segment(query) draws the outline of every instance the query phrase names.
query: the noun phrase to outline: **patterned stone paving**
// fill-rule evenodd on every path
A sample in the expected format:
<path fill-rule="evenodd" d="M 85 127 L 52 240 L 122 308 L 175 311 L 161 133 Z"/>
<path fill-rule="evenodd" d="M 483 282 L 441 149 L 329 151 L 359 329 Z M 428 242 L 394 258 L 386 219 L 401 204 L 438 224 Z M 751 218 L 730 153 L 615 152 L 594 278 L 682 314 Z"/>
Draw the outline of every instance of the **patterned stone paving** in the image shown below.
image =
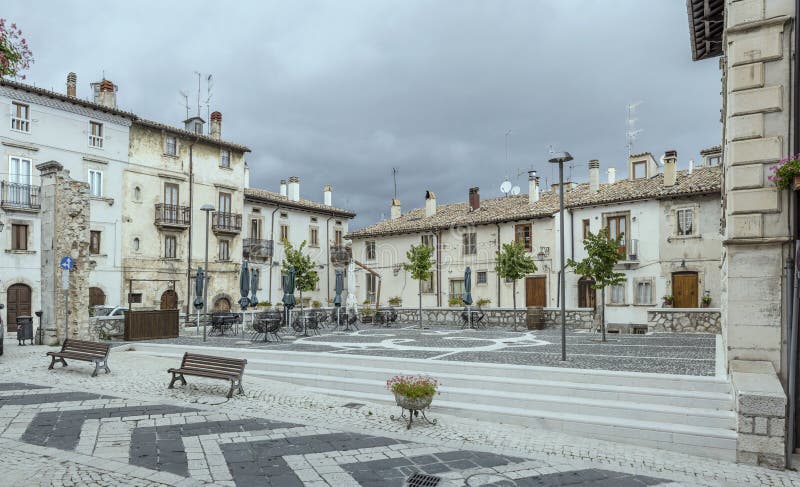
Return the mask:
<path fill-rule="evenodd" d="M 176 343 L 195 346 L 213 346 L 313 352 L 326 352 L 347 355 L 377 356 L 522 365 L 549 366 L 710 376 L 715 374 L 716 356 L 716 336 L 712 334 L 684 334 L 656 333 L 645 335 L 609 335 L 609 343 L 599 343 L 597 334 L 569 330 L 567 338 L 567 362 L 561 362 L 561 335 L 558 329 L 513 332 L 500 330 L 420 329 L 399 326 L 395 328 L 374 327 L 352 332 L 337 332 L 327 329 L 319 336 L 295 338 L 292 334 L 284 334 L 284 342 L 253 342 L 242 340 L 242 336 L 209 337 L 205 343 L 193 329 L 176 339 L 154 341 L 158 343 Z"/>
<path fill-rule="evenodd" d="M 411 475 L 421 473 L 439 476 L 441 485 L 603 485 L 652 485 L 672 483 L 666 479 L 593 469 L 554 470 L 549 462 L 463 448 L 458 449 L 391 438 L 230 414 L 204 409 L 152 403 L 78 391 L 69 391 L 18 382 L 0 382 L 0 445 L 21 445 L 15 448 L 22 456 L 37 451 L 57 465 L 66 466 L 50 468 L 49 475 L 25 479 L 34 485 L 184 485 L 291 486 L 404 486 Z M 20 467 L 14 461 L 0 460 L 0 468 Z"/>

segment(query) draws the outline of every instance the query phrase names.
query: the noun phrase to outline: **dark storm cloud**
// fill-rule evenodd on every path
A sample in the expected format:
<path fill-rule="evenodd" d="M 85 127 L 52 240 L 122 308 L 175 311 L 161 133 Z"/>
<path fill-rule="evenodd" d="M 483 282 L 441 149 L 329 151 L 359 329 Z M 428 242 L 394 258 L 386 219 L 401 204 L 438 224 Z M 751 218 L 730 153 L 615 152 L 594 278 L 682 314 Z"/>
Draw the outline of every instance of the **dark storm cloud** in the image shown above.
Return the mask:
<path fill-rule="evenodd" d="M 546 161 L 550 144 L 575 155 L 573 179 L 584 179 L 588 159 L 599 158 L 603 168 L 614 166 L 622 176 L 625 171 L 625 105 L 631 101 L 644 101 L 637 113 L 642 130 L 634 150 L 662 154 L 665 149 L 678 149 L 682 167 L 703 148 L 719 143 L 720 75 L 715 61 L 691 62 L 685 6 L 675 1 L 409 1 L 338 1 L 324 2 L 130 2 L 124 3 L 55 2 L 46 9 L 27 1 L 5 2 L 2 15 L 21 24 L 37 58 L 27 80 L 62 92 L 67 71 L 78 72 L 79 95 L 88 96 L 88 83 L 105 75 L 120 86 L 119 104 L 143 116 L 178 125 L 185 115 L 177 90 L 195 91 L 194 70 L 215 75 L 213 108 L 223 112 L 223 138 L 250 145 L 251 184 L 276 191 L 279 179 L 300 175 L 302 196 L 320 201 L 323 184 L 334 185 L 334 204 L 358 211 L 357 226 L 368 225 L 387 213 L 392 191 L 391 167 L 398 167 L 398 191 L 405 210 L 422 205 L 425 188 L 434 190 L 441 202 L 464 200 L 469 186 L 480 186 L 484 197 L 499 195 L 499 183 L 507 176 L 527 190 L 526 176 L 517 173 L 533 167 L 549 180 L 553 174 Z M 505 132 L 512 130 L 506 161 Z"/>

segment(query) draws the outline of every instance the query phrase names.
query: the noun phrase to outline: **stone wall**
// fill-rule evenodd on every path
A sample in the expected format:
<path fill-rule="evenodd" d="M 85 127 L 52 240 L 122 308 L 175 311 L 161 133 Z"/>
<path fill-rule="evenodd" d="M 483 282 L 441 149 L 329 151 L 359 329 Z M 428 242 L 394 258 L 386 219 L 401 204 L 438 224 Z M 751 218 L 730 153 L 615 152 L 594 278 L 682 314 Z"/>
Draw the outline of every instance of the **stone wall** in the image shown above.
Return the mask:
<path fill-rule="evenodd" d="M 785 467 L 786 460 L 785 451 L 787 398 L 772 364 L 766 361 L 748 361 L 732 360 L 730 364 L 731 380 L 735 401 L 735 408 L 737 415 L 737 461 L 739 462 L 781 469 Z"/>
<path fill-rule="evenodd" d="M 526 329 L 526 308 L 514 310 L 510 308 L 487 308 L 482 310 L 484 317 L 481 323 L 488 327 L 496 328 L 513 329 L 515 314 L 517 328 Z M 428 325 L 461 326 L 461 315 L 463 307 L 449 307 L 445 308 L 423 308 L 422 313 L 423 322 Z M 593 309 L 567 309 L 566 321 L 568 327 L 577 329 L 590 328 L 593 321 Z M 396 308 L 398 315 L 398 322 L 405 323 L 417 323 L 420 311 L 416 308 Z M 544 308 L 546 327 L 560 325 L 560 309 Z"/>
<path fill-rule="evenodd" d="M 715 308 L 685 309 L 675 308 L 658 308 L 647 310 L 648 331 L 661 332 L 676 332 L 683 333 L 688 332 L 717 333 L 721 333 L 721 313 L 719 309 Z"/>
<path fill-rule="evenodd" d="M 88 326 L 88 335 L 90 339 L 94 341 L 111 339 L 116 338 L 122 338 L 124 335 L 124 316 L 118 317 L 93 317 L 89 319 Z"/>

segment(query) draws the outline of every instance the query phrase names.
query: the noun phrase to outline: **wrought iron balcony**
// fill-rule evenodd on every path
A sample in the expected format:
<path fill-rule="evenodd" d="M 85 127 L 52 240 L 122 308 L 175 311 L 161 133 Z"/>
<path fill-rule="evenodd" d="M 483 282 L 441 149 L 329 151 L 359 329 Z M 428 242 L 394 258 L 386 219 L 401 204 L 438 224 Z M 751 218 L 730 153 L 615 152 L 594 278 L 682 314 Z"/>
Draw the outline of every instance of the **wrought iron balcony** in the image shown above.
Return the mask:
<path fill-rule="evenodd" d="M 211 221 L 212 231 L 216 233 L 224 233 L 233 234 L 241 232 L 242 222 L 242 215 L 233 213 L 221 212 L 214 211 L 211 216 Z"/>
<path fill-rule="evenodd" d="M 155 225 L 159 227 L 166 228 L 184 229 L 189 227 L 191 223 L 191 217 L 190 208 L 186 206 L 163 204 L 155 204 Z"/>
<path fill-rule="evenodd" d="M 26 184 L 14 183 L 3 181 L 0 185 L 0 207 L 6 210 L 35 211 L 39 210 L 41 206 L 40 199 L 40 187 Z"/>
<path fill-rule="evenodd" d="M 352 248 L 347 246 L 340 245 L 338 246 L 334 245 L 330 247 L 330 256 L 331 264 L 335 267 L 346 267 L 350 262 L 352 258 Z"/>
<path fill-rule="evenodd" d="M 243 240 L 243 257 L 246 259 L 258 262 L 263 262 L 272 258 L 274 250 L 274 244 L 273 240 L 247 238 Z"/>

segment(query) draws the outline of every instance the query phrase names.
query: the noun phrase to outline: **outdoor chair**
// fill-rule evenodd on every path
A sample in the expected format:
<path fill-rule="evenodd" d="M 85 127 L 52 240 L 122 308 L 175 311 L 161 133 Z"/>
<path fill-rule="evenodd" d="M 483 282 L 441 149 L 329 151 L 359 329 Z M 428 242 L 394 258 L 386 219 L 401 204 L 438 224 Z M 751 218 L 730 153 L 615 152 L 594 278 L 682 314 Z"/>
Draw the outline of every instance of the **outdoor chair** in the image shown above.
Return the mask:
<path fill-rule="evenodd" d="M 470 311 L 466 308 L 465 308 L 460 315 L 461 319 L 461 327 L 462 329 L 470 326 L 470 318 L 471 320 L 471 325 L 476 329 L 482 326 L 482 321 L 485 315 L 485 313 L 479 308 L 475 308 Z"/>

